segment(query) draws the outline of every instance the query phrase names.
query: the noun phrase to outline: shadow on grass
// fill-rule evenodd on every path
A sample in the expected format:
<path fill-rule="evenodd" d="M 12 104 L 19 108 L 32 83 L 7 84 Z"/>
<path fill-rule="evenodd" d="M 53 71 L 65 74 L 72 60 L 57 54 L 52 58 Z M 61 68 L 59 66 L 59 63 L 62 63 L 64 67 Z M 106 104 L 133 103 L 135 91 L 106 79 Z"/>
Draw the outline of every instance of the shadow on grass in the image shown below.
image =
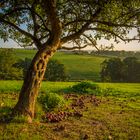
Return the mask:
<path fill-rule="evenodd" d="M 0 123 L 10 123 L 12 119 L 12 108 L 11 107 L 3 106 L 4 107 L 0 107 Z"/>

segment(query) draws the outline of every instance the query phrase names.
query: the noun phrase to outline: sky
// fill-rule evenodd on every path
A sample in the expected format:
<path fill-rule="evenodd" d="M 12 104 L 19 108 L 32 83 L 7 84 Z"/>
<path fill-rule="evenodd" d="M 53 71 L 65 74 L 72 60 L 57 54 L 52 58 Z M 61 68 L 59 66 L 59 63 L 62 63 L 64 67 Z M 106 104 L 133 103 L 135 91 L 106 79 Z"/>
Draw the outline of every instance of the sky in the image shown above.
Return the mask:
<path fill-rule="evenodd" d="M 107 41 L 103 39 L 102 40 L 97 42 L 99 43 L 97 44 L 102 45 L 100 44 L 105 45 L 111 45 L 109 44 L 113 43 L 115 47 L 114 50 L 118 50 L 133 51 L 140 51 L 140 41 L 138 44 L 138 41 L 133 41 L 129 43 L 126 43 L 126 44 L 123 42 L 122 42 L 118 44 L 114 43 L 112 39 L 112 41 Z M 5 48 L 6 47 L 10 48 L 19 47 L 19 45 L 13 41 L 12 40 L 8 40 L 10 41 L 4 43 L 3 40 L 0 39 L 0 48 Z M 94 48 L 90 47 L 85 48 L 88 50 L 92 50 Z"/>
<path fill-rule="evenodd" d="M 133 51 L 140 51 L 140 42 L 136 41 L 132 41 L 128 43 L 125 44 L 125 43 L 121 41 L 121 42 L 117 44 L 112 40 L 108 41 L 104 39 L 102 39 L 96 43 L 98 43 L 98 45 L 102 45 L 101 44 L 106 46 L 109 45 L 110 47 L 111 43 L 113 43 L 115 47 L 114 50 L 118 50 Z M 6 41 L 5 44 L 1 38 L 0 40 L 0 48 L 8 47 L 9 48 L 15 48 L 19 47 L 21 48 L 19 45 L 12 40 L 9 39 L 7 43 Z M 136 31 L 134 30 L 132 31 L 131 31 L 129 36 L 131 37 L 136 34 Z M 91 50 L 94 48 L 92 47 L 87 47 L 86 50 Z"/>

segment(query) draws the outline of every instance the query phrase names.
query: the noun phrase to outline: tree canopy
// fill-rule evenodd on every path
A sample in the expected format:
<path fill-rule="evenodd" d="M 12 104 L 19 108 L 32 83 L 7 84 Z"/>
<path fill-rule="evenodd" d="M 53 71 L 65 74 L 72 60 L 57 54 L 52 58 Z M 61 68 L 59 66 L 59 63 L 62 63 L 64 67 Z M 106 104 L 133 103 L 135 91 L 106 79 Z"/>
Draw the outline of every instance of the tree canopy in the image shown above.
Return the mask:
<path fill-rule="evenodd" d="M 140 1 L 138 0 L 133 1 L 133 0 L 80 0 L 1 0 L 0 5 L 0 38 L 3 38 L 5 42 L 8 38 L 12 39 L 22 46 L 31 46 L 33 43 L 39 49 L 47 44 L 51 40 L 56 36 L 60 36 L 60 47 L 67 49 L 66 47 L 62 47 L 66 43 L 73 42 L 73 49 L 79 48 L 79 47 L 83 48 L 89 45 L 96 47 L 98 49 L 96 41 L 98 39 L 104 38 L 107 39 L 113 38 L 117 43 L 121 40 L 125 41 L 125 42 L 133 40 L 140 40 Z M 137 35 L 129 39 L 127 35 L 131 29 L 137 29 Z"/>

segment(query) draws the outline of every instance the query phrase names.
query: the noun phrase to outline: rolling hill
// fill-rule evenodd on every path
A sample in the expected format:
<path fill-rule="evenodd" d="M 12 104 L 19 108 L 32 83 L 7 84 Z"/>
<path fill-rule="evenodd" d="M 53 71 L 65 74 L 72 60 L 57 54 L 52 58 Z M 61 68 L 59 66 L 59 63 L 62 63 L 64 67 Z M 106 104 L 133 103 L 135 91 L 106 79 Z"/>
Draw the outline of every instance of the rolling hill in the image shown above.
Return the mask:
<path fill-rule="evenodd" d="M 67 75 L 69 76 L 70 80 L 74 81 L 81 80 L 87 80 L 100 81 L 100 73 L 99 75 L 101 68 L 101 64 L 107 57 L 98 56 L 84 55 L 74 54 L 70 52 L 57 52 L 52 59 L 56 59 L 60 61 L 61 63 L 65 65 Z M 27 57 L 28 58 L 32 58 L 34 55 L 36 50 L 30 50 L 16 49 L 15 52 L 18 58 L 23 59 Z"/>

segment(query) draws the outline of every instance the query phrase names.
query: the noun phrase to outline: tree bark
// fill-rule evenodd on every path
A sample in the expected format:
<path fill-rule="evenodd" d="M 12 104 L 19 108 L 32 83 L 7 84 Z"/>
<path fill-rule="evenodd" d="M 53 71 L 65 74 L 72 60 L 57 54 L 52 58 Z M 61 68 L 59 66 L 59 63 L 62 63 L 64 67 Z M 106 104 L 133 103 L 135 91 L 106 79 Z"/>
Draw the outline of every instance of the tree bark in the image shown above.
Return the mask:
<path fill-rule="evenodd" d="M 19 99 L 13 110 L 13 115 L 20 115 L 27 116 L 31 121 L 33 117 L 34 119 L 35 104 L 38 93 L 46 68 L 48 62 L 50 57 L 54 54 L 60 45 L 61 42 L 60 37 L 61 39 L 62 27 L 61 22 L 57 16 L 56 5 L 55 1 L 51 0 L 45 0 L 42 2 L 46 4 L 44 5 L 45 4 L 42 5 L 50 21 L 51 27 L 51 33 L 49 39 L 43 44 L 37 40 L 35 44 L 39 50 L 36 54 L 32 61 L 31 65 L 24 80 L 24 81 L 19 97 Z M 38 46 L 38 44 L 41 44 L 41 46 Z"/>
<path fill-rule="evenodd" d="M 27 117 L 30 122 L 34 117 L 35 109 L 35 104 L 38 93 L 40 86 L 41 82 L 43 79 L 43 78 L 46 68 L 48 62 L 50 57 L 52 56 L 57 49 L 57 47 L 50 47 L 50 50 L 45 48 L 49 48 L 49 46 L 38 51 L 34 57 L 26 75 L 24 79 L 24 82 L 22 88 L 20 92 L 19 99 L 13 110 L 13 116 L 18 115 L 18 116 L 22 115 Z"/>

